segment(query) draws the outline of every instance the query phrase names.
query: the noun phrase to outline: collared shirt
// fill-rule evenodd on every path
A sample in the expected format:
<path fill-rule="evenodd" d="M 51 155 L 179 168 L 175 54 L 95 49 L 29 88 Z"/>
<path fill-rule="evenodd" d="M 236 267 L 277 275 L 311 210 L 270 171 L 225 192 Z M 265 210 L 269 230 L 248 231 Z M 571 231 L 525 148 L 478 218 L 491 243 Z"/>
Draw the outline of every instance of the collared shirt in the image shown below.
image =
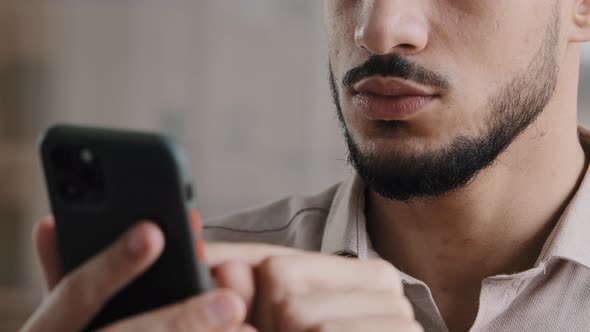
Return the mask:
<path fill-rule="evenodd" d="M 502 275 L 486 278 L 482 283 L 478 316 L 471 331 L 590 331 L 590 171 L 587 172 L 578 190 L 546 242 L 539 258 L 532 269 L 513 275 Z M 264 207 L 228 217 L 210 221 L 205 224 L 205 238 L 212 241 L 243 242 L 260 242 L 291 247 L 328 254 L 356 257 L 363 259 L 380 256 L 373 250 L 367 231 L 365 213 L 365 187 L 359 176 L 353 176 L 345 181 L 315 196 L 294 196 Z M 448 331 L 428 286 L 424 283 L 400 271 L 405 294 L 413 305 L 416 317 L 426 331 Z M 580 140 L 586 152 L 590 153 L 590 132 L 580 128 Z"/>

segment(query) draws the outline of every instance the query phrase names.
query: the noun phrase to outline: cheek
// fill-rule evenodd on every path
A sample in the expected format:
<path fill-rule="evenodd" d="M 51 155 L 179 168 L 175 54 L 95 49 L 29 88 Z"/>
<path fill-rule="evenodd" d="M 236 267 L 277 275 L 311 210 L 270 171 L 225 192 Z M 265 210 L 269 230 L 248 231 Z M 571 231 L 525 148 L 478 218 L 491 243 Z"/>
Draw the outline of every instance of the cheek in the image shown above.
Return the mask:
<path fill-rule="evenodd" d="M 444 102 L 449 109 L 437 120 L 468 131 L 468 127 L 480 127 L 485 124 L 489 111 L 489 104 L 509 82 L 528 68 L 542 44 L 545 36 L 551 8 L 546 8 L 524 1 L 506 3 L 504 0 L 498 0 L 479 6 L 467 6 L 470 1 L 455 1 L 456 4 L 463 4 L 462 8 L 456 8 L 452 11 L 447 10 L 446 15 L 438 14 L 432 24 L 432 32 L 429 47 L 422 56 L 428 67 L 449 75 L 452 79 L 453 89 Z"/>
<path fill-rule="evenodd" d="M 325 2 L 325 21 L 330 60 L 335 74 L 337 78 L 341 78 L 346 69 L 359 64 L 361 61 L 354 62 L 356 58 L 361 59 L 362 50 L 357 47 L 354 39 L 356 27 L 356 15 L 359 5 L 359 1 L 355 0 L 329 0 Z"/>
<path fill-rule="evenodd" d="M 342 77 L 344 71 L 347 66 L 350 67 L 350 61 L 356 47 L 354 40 L 354 32 L 350 32 L 348 27 L 340 24 L 334 24 L 334 25 L 328 37 L 329 55 L 337 77 Z"/>
<path fill-rule="evenodd" d="M 502 0 L 486 1 L 464 0 L 451 2 L 464 5 L 460 8 L 456 8 L 449 16 L 454 19 L 442 16 L 432 29 L 438 34 L 431 39 L 435 53 L 447 53 L 453 66 L 466 76 L 464 84 L 468 87 L 481 81 L 480 86 L 489 89 L 505 84 L 509 80 L 526 69 L 540 48 L 547 33 L 547 26 L 553 14 L 552 2 Z M 477 6 L 473 3 L 482 3 Z"/>

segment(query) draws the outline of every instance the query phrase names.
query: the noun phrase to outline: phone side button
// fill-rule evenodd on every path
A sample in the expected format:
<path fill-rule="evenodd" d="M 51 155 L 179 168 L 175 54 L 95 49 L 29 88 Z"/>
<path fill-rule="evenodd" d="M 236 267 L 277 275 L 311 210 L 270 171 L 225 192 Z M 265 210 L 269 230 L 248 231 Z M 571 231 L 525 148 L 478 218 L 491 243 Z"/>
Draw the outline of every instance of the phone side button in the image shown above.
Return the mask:
<path fill-rule="evenodd" d="M 190 184 L 186 184 L 184 190 L 185 199 L 188 201 L 192 201 L 194 198 L 194 193 L 193 186 Z"/>

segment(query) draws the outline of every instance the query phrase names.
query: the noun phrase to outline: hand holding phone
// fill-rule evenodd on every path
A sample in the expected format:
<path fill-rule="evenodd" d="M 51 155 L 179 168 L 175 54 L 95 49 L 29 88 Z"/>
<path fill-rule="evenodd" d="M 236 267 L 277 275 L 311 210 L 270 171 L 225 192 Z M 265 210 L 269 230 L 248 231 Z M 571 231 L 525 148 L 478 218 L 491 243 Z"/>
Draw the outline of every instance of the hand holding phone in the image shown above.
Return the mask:
<path fill-rule="evenodd" d="M 94 318 L 84 329 L 93 330 L 123 319 L 182 301 L 213 288 L 213 283 L 200 245 L 200 234 L 193 234 L 190 219 L 193 195 L 184 156 L 181 149 L 168 138 L 156 133 L 140 132 L 61 125 L 48 129 L 40 140 L 40 149 L 52 211 L 55 217 L 55 228 L 59 267 L 64 274 L 73 274 L 119 239 L 140 220 L 151 220 L 160 231 L 165 243 L 157 258 L 140 273 L 136 271 L 133 278 L 115 293 L 106 298 L 106 302 L 99 307 Z M 100 270 L 94 270 L 94 279 L 117 274 L 120 267 L 106 265 Z"/>
<path fill-rule="evenodd" d="M 48 218 L 35 225 L 34 240 L 50 293 L 21 331 L 25 332 L 42 331 L 79 331 L 88 324 L 110 297 L 150 266 L 160 255 L 165 245 L 163 235 L 155 224 L 147 222 L 140 223 L 131 229 L 102 252 L 65 277 L 60 270 L 56 238 L 57 237 L 55 223 L 52 218 Z M 246 313 L 244 300 L 233 291 L 227 289 L 211 291 L 170 306 L 145 313 L 116 322 L 106 327 L 104 331 L 178 331 L 182 329 L 207 332 L 232 330 L 241 331 L 254 331 L 243 324 Z M 111 273 L 96 273 L 105 270 L 114 271 Z"/>

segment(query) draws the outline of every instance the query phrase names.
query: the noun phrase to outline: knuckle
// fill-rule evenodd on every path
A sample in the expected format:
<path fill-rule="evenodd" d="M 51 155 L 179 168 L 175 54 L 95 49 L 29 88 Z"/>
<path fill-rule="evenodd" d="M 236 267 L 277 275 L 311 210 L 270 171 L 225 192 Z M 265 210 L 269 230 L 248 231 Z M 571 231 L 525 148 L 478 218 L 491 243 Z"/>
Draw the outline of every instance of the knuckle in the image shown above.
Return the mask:
<path fill-rule="evenodd" d="M 332 321 L 328 320 L 320 323 L 309 329 L 304 330 L 307 332 L 331 332 L 354 331 L 362 331 L 366 330 L 366 325 L 364 328 L 365 323 L 369 323 L 369 321 L 352 321 L 348 320 L 342 321 L 334 320 Z M 388 330 L 394 331 L 413 332 L 424 332 L 424 330 L 420 324 L 416 321 L 394 319 L 387 321 Z M 385 321 L 381 322 L 385 324 Z"/>
<path fill-rule="evenodd" d="M 370 269 L 377 280 L 376 281 L 378 286 L 388 290 L 399 291 L 402 289 L 401 278 L 399 274 L 391 264 L 383 260 L 379 259 L 370 260 L 366 263 L 370 265 Z"/>
<path fill-rule="evenodd" d="M 101 293 L 97 286 L 90 282 L 88 280 L 82 273 L 74 273 L 64 277 L 59 293 L 60 302 L 64 303 L 66 305 L 75 305 L 76 311 L 80 313 L 90 313 L 100 304 L 101 300 L 100 295 Z"/>
<path fill-rule="evenodd" d="M 379 302 L 380 305 L 387 310 L 383 313 L 393 315 L 400 318 L 409 319 L 414 319 L 414 312 L 413 307 L 409 300 L 405 296 L 399 295 L 393 295 L 389 292 L 380 291 L 375 297 Z"/>
<path fill-rule="evenodd" d="M 190 299 L 176 306 L 167 323 L 171 328 L 172 331 L 184 332 L 185 331 L 194 331 L 206 327 L 206 321 L 202 312 L 202 306 L 199 300 L 194 299 Z"/>
<path fill-rule="evenodd" d="M 408 317 L 412 319 L 415 317 L 414 310 L 412 305 L 408 299 L 404 297 L 402 297 L 399 301 L 399 308 L 400 312 L 404 317 Z"/>
<path fill-rule="evenodd" d="M 399 277 L 397 273 L 391 264 L 385 261 L 380 259 L 379 259 L 369 261 L 369 265 L 371 263 L 372 271 L 378 275 L 385 277 L 389 278 L 387 279 L 395 278 Z"/>
<path fill-rule="evenodd" d="M 411 332 L 424 332 L 424 330 L 422 326 L 416 321 L 411 321 L 413 322 L 408 323 L 408 327 L 406 331 Z"/>
<path fill-rule="evenodd" d="M 306 332 L 340 332 L 346 329 L 339 323 L 334 321 L 324 321 L 307 330 Z"/>
<path fill-rule="evenodd" d="M 281 331 L 299 331 L 303 330 L 304 321 L 302 317 L 301 308 L 298 300 L 294 298 L 290 298 L 280 302 L 276 305 L 275 314 L 277 318 L 277 321 Z"/>
<path fill-rule="evenodd" d="M 286 267 L 283 258 L 279 257 L 268 257 L 261 263 L 257 271 L 264 277 L 272 278 L 277 276 L 282 275 Z"/>
<path fill-rule="evenodd" d="M 397 320 L 395 324 L 396 329 L 394 330 L 396 331 L 411 332 L 424 332 L 423 328 L 417 321 L 413 320 Z"/>
<path fill-rule="evenodd" d="M 389 293 L 383 293 L 380 302 L 388 306 L 386 307 L 391 308 L 391 313 L 404 318 L 414 319 L 414 312 L 413 307 L 409 300 L 405 296 L 393 295 L 393 296 Z"/>
<path fill-rule="evenodd" d="M 269 257 L 264 260 L 257 269 L 256 272 L 258 278 L 263 285 L 271 292 L 279 293 L 279 290 L 282 290 L 283 295 L 287 295 L 288 292 L 293 286 L 298 284 L 289 271 L 291 266 L 288 259 L 284 257 Z"/>

